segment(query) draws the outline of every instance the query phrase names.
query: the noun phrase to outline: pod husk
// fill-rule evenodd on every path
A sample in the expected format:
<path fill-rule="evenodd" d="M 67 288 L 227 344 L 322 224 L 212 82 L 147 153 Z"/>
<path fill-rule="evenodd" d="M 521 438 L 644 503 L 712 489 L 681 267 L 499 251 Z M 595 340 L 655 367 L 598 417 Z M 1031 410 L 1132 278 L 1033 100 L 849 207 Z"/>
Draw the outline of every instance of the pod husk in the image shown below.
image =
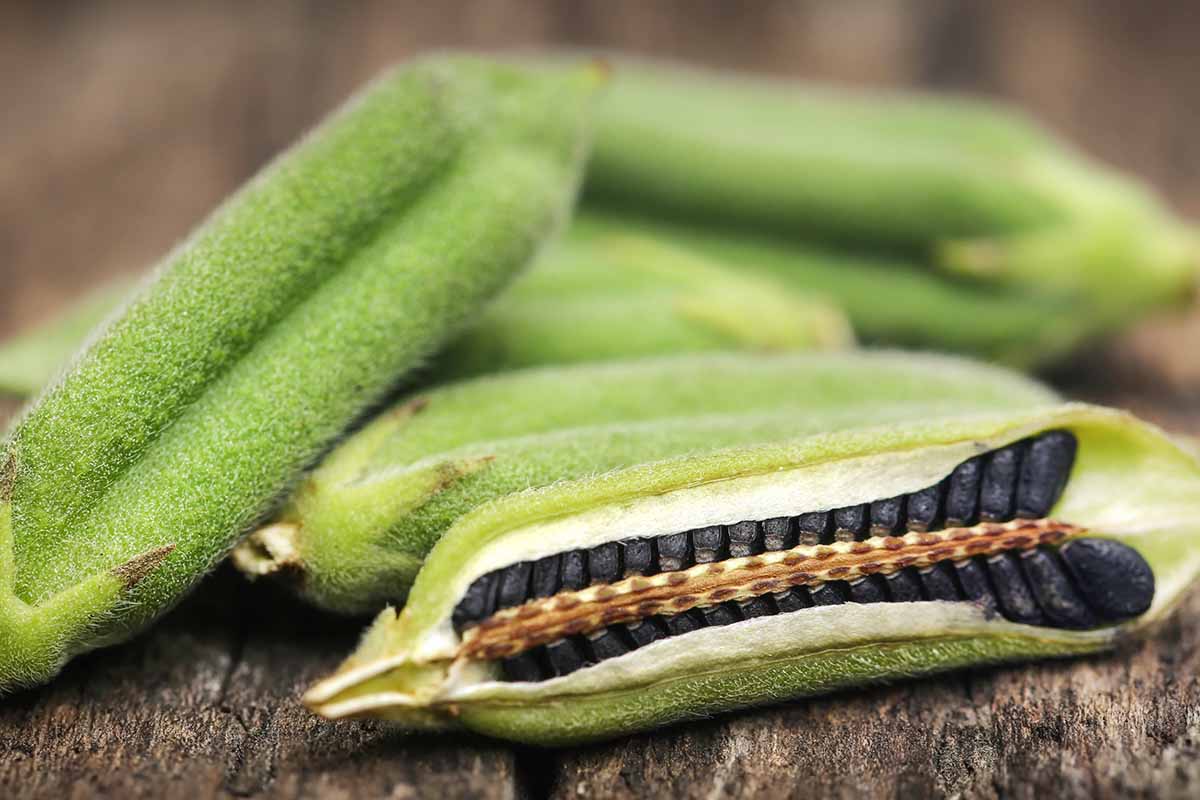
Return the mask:
<path fill-rule="evenodd" d="M 1200 569 L 1200 463 L 1155 427 L 1124 413 L 1087 405 L 1034 403 L 1008 409 L 914 407 L 894 418 L 844 413 L 834 406 L 807 412 L 815 429 L 765 441 L 699 450 L 499 498 L 460 518 L 432 551 L 403 610 L 382 612 L 355 653 L 334 675 L 315 686 L 305 700 L 326 716 L 377 716 L 411 727 L 464 728 L 525 742 L 554 746 L 606 738 L 710 714 L 873 682 L 931 674 L 965 666 L 1096 652 L 1148 630 L 1171 610 Z M 505 564 L 639 534 L 785 514 L 780 494 L 800 510 L 817 510 L 891 496 L 932 484 L 966 458 L 1050 428 L 1075 432 L 1080 445 L 1071 480 L 1050 516 L 1085 527 L 1088 535 L 1117 538 L 1138 550 L 1155 571 L 1157 590 L 1150 612 L 1126 624 L 1086 631 L 1070 631 L 1016 624 L 984 613 L 972 604 L 936 602 L 832 606 L 756 619 L 670 638 L 560 678 L 534 683 L 505 683 L 486 662 L 452 662 L 458 640 L 449 621 L 455 604 L 474 577 Z M 647 519 L 663 527 L 646 529 Z"/>

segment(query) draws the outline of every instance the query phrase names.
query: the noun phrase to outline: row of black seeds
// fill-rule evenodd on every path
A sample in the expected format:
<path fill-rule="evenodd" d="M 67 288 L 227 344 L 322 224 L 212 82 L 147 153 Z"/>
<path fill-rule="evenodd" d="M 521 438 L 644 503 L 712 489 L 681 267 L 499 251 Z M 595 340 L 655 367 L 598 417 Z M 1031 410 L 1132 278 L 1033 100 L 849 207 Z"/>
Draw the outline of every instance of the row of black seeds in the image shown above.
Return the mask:
<path fill-rule="evenodd" d="M 692 565 L 810 545 L 974 524 L 982 520 L 1007 521 L 1016 518 L 1044 518 L 1062 493 L 1076 454 L 1076 438 L 1068 431 L 1050 431 L 963 462 L 943 482 L 907 495 L 821 512 L 702 528 L 651 538 L 633 538 L 553 555 L 531 562 L 521 562 L 483 575 L 470 586 L 453 612 L 453 624 L 458 631 L 503 609 L 531 600 L 633 576 L 686 569 Z"/>
<path fill-rule="evenodd" d="M 969 601 L 981 605 L 987 614 L 998 614 L 1014 622 L 1077 629 L 1111 624 L 1139 615 L 1149 608 L 1154 592 L 1154 580 L 1148 564 L 1133 549 L 1111 540 L 1079 539 L 1058 548 L 1046 547 L 942 563 L 923 569 L 909 568 L 887 576 L 871 576 L 853 581 L 832 581 L 810 588 L 798 587 L 779 593 L 689 610 L 672 616 L 653 616 L 635 623 L 612 625 L 587 635 L 572 636 L 524 652 L 501 662 L 504 676 L 508 681 L 539 681 L 569 674 L 579 669 L 624 654 L 658 640 L 703 628 L 730 624 L 754 618 L 799 611 L 816 606 L 852 603 L 907 602 L 926 600 Z"/>

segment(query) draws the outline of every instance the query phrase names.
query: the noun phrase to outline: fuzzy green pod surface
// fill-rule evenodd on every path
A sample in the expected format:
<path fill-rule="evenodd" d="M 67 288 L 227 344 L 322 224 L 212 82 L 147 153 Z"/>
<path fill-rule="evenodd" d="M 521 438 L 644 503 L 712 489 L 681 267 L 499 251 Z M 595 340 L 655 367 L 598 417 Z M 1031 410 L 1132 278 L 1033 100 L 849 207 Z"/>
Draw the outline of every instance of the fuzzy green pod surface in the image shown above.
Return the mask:
<path fill-rule="evenodd" d="M 387 603 L 402 600 L 427 553 L 445 531 L 470 510 L 502 496 L 672 456 L 819 429 L 820 421 L 807 412 L 839 405 L 847 415 L 873 413 L 882 418 L 907 411 L 923 390 L 930 393 L 921 408 L 996 407 L 1049 402 L 1052 396 L 1036 384 L 988 368 L 951 360 L 896 354 L 854 357 L 835 354 L 757 355 L 720 354 L 524 370 L 460 382 L 417 393 L 346 440 L 301 485 L 275 520 L 238 545 L 233 561 L 248 574 L 272 574 L 287 581 L 314 604 L 343 612 L 373 613 Z M 868 379 L 876 381 L 872 392 L 862 388 Z"/>
<path fill-rule="evenodd" d="M 770 426 L 735 413 L 700 438 L 689 425 L 648 427 L 658 444 L 629 466 L 586 472 L 532 490 L 503 493 L 457 518 L 429 555 L 402 611 L 384 610 L 342 668 L 307 693 L 306 703 L 327 717 L 379 716 L 411 728 L 464 729 L 541 745 L 561 745 L 610 737 L 737 708 L 974 665 L 1097 652 L 1162 620 L 1200 570 L 1200 467 L 1193 453 L 1128 414 L 1081 404 L 1059 404 L 1033 388 L 1015 392 L 1011 376 L 944 362 L 945 382 L 936 378 L 937 359 L 887 362 L 887 355 L 832 356 L 795 371 L 821 387 L 830 358 L 842 369 L 860 368 L 836 393 L 813 392 L 809 408 L 777 414 Z M 964 383 L 980 402 L 950 389 Z"/>
<path fill-rule="evenodd" d="M 1200 263 L 1200 236 L 1178 220 L 1148 188 L 1088 160 L 1009 109 L 971 101 L 898 93 L 868 93 L 827 89 L 617 59 L 613 89 L 605 101 L 587 179 L 587 202 L 627 215 L 675 220 L 705 230 L 768 232 L 794 242 L 834 244 L 854 251 L 889 254 L 892 264 L 917 264 L 940 293 L 954 296 L 962 284 L 999 295 L 999 306 L 1056 304 L 1086 335 L 1101 335 L 1157 308 L 1183 303 L 1192 293 Z M 922 343 L 979 353 L 964 330 L 932 328 Z M 1027 342 L 1016 361 L 1032 362 L 1062 355 L 1062 348 L 1043 353 L 1036 342 Z M 832 256 L 827 267 L 853 273 L 856 258 Z M 888 294 L 867 289 L 858 303 L 889 301 Z M 861 283 L 849 274 L 839 294 L 862 291 Z M 919 312 L 935 316 L 943 309 L 930 305 Z M 861 259 L 885 267 L 890 259 Z"/>
<path fill-rule="evenodd" d="M 630 226 L 614 226 L 589 218 L 576 221 L 531 267 L 467 325 L 463 333 L 432 359 L 418 379 L 428 383 L 528 366 L 699 351 L 740 350 L 772 351 L 842 349 L 853 345 L 854 333 L 842 310 L 819 295 L 789 287 L 787 281 L 751 274 L 691 248 L 673 244 Z M 31 397 L 61 370 L 95 326 L 116 311 L 132 290 L 127 282 L 120 281 L 97 290 L 55 319 L 0 345 L 0 392 Z"/>
<path fill-rule="evenodd" d="M 165 610 L 214 565 L 316 455 L 404 372 L 426 357 L 526 263 L 569 210 L 587 143 L 597 76 L 588 70 L 530 69 L 467 57 L 439 56 L 412 63 L 385 75 L 231 198 L 163 264 L 157 276 L 17 421 L 4 443 L 0 474 L 0 690 L 46 681 L 73 655 L 129 637 Z"/>

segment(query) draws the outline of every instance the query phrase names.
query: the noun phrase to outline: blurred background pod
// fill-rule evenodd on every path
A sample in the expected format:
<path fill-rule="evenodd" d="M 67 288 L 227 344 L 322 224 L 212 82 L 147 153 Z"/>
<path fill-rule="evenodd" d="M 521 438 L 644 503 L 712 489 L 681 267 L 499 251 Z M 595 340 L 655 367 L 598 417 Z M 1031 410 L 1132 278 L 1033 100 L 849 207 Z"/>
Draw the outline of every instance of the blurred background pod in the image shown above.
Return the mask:
<path fill-rule="evenodd" d="M 766 233 L 803 253 L 795 259 L 849 272 L 855 260 L 923 269 L 946 294 L 994 293 L 1017 304 L 1055 303 L 1077 331 L 1074 344 L 1125 327 L 1156 309 L 1178 307 L 1191 299 L 1200 262 L 1200 240 L 1193 229 L 1177 219 L 1147 187 L 1083 156 L 1011 109 L 968 100 L 912 94 L 836 90 L 616 58 L 614 86 L 604 105 L 586 188 L 587 204 L 629 215 L 682 223 L 715 238 L 720 230 L 735 238 Z M 989 352 L 967 330 L 916 326 L 903 331 L 923 346 L 973 352 L 1024 366 L 1054 361 L 1073 348 L 1058 337 L 1047 347 L 1032 339 Z M 833 293 L 854 307 L 885 298 L 864 290 L 849 275 Z M 865 314 L 850 312 L 863 337 L 896 344 L 890 330 L 873 330 Z M 911 307 L 912 315 L 938 313 L 942 305 Z M 799 269 L 795 281 L 804 286 L 809 278 Z"/>
<path fill-rule="evenodd" d="M 465 330 L 429 363 L 419 378 L 423 384 L 528 366 L 691 352 L 740 349 L 770 351 L 843 349 L 854 345 L 853 327 L 839 307 L 819 292 L 793 287 L 768 275 L 757 276 L 635 226 L 615 226 L 586 218 L 572 222 L 566 233 L 492 303 L 473 316 Z M 93 330 L 114 314 L 133 289 L 132 281 L 122 280 L 98 289 L 53 319 L 0 344 L 0 392 L 20 397 L 31 397 L 61 371 Z"/>

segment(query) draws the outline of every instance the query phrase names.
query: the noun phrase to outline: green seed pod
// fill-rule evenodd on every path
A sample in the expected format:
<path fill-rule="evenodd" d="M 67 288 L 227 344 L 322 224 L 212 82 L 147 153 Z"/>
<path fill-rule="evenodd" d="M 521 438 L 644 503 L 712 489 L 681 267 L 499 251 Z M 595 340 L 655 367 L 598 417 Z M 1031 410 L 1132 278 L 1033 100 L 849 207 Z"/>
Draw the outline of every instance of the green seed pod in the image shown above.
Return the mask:
<path fill-rule="evenodd" d="M 1060 157 L 1058 143 L 1015 114 L 966 101 L 939 100 L 929 96 L 824 90 L 721 73 L 620 60 L 602 108 L 586 188 L 588 197 L 604 204 L 645 210 L 656 216 L 664 210 L 725 224 L 732 220 L 794 232 L 918 248 L 930 241 L 1023 229 L 1058 219 L 1064 212 L 1054 195 L 1036 180 L 1041 161 Z"/>
<path fill-rule="evenodd" d="M 1089 337 L 1112 327 L 1111 320 L 1101 320 L 1065 298 L 1033 295 L 1008 288 L 985 288 L 960 281 L 945 280 L 910 257 L 857 253 L 745 231 L 720 231 L 696 225 L 598 213 L 593 210 L 582 215 L 593 228 L 648 237 L 666 245 L 683 248 L 722 264 L 735 265 L 798 291 L 812 292 L 831 299 L 844 309 L 859 336 L 867 343 L 952 349 L 1022 368 L 1032 368 L 1064 356 Z"/>
<path fill-rule="evenodd" d="M 165 263 L 159 274 L 18 421 L 4 445 L 0 486 L 0 690 L 45 681 L 75 654 L 129 637 L 164 611 L 212 567 L 312 459 L 405 371 L 424 358 L 524 264 L 568 212 L 585 148 L 596 75 L 532 70 L 469 58 L 441 57 L 415 63 L 383 78 L 235 195 Z"/>
<path fill-rule="evenodd" d="M 586 188 L 590 203 L 627 214 L 689 221 L 699 229 L 768 230 L 794 240 L 837 242 L 896 253 L 895 261 L 974 280 L 974 290 L 929 277 L 927 293 L 979 295 L 1001 288 L 1034 305 L 1060 305 L 1087 334 L 1105 333 L 1163 305 L 1180 304 L 1191 295 L 1200 263 L 1200 237 L 1180 222 L 1144 187 L 1087 160 L 1007 110 L 956 100 L 937 100 L 916 95 L 866 95 L 634 63 L 618 65 L 612 91 L 604 104 Z M 964 328 L 953 327 L 929 343 L 980 353 L 971 340 L 960 343 Z M 846 269 L 857 259 L 818 255 L 826 270 Z M 858 304 L 892 300 L 883 290 L 864 293 Z M 918 313 L 935 316 L 942 308 L 923 305 Z M 856 282 L 851 275 L 839 294 L 848 294 Z M 902 277 L 897 282 L 911 288 L 921 280 Z M 889 259 L 861 259 L 885 269 Z"/>
<path fill-rule="evenodd" d="M 909 413 L 914 399 L 928 394 L 921 408 L 1001 408 L 1050 402 L 1052 396 L 1038 385 L 996 370 L 948 359 L 883 354 L 857 357 L 829 354 L 762 356 L 722 354 L 525 370 L 474 379 L 422 392 L 376 419 L 336 448 L 297 490 L 275 520 L 246 539 L 233 551 L 234 564 L 251 576 L 270 574 L 286 580 L 315 605 L 343 612 L 373 613 L 387 603 L 402 600 L 429 550 L 447 529 L 472 509 L 506 495 L 684 454 L 820 430 L 822 422 L 809 411 L 836 407 L 855 419 L 868 414 L 881 419 Z"/>
<path fill-rule="evenodd" d="M 931 362 L 914 364 L 912 385 L 877 379 L 877 356 L 861 356 L 857 396 L 880 397 L 860 408 L 817 402 L 776 438 L 732 437 L 669 454 L 653 453 L 641 464 L 503 496 L 461 517 L 430 553 L 403 611 L 385 610 L 338 672 L 308 691 L 305 702 L 327 717 L 376 716 L 411 727 L 462 728 L 529 743 L 560 745 L 609 737 L 732 709 L 800 697 L 873 681 L 924 675 L 967 666 L 1101 651 L 1161 620 L 1200 570 L 1200 463 L 1155 428 L 1120 412 L 1079 404 L 1016 407 L 922 406 L 944 390 L 917 377 Z M 1003 393 L 992 374 L 964 375 L 957 366 L 950 369 L 982 394 Z"/>
<path fill-rule="evenodd" d="M 433 361 L 422 382 L 434 382 L 520 367 L 672 353 L 740 349 L 771 351 L 844 348 L 853 345 L 853 332 L 844 314 L 833 305 L 766 276 L 755 276 L 638 232 L 584 221 L 577 223 Z M 0 392 L 27 396 L 38 392 L 67 361 L 92 328 L 114 312 L 131 288 L 123 281 L 98 290 L 59 317 L 0 347 Z"/>

